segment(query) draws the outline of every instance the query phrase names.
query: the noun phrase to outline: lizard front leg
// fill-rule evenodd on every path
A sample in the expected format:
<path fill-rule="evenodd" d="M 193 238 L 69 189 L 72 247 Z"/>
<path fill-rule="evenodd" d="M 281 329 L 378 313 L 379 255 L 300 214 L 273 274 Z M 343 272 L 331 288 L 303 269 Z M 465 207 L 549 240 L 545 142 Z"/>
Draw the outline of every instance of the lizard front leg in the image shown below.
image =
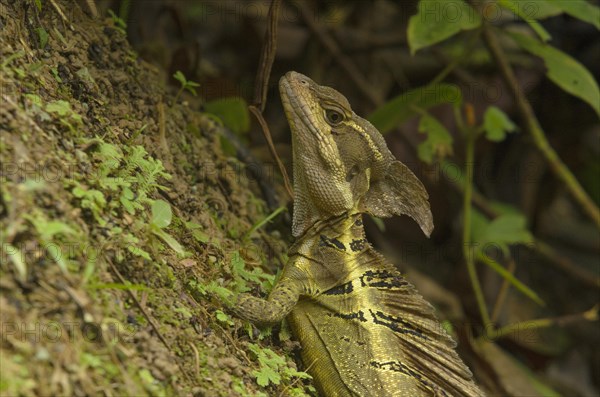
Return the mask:
<path fill-rule="evenodd" d="M 302 281 L 297 278 L 287 277 L 284 275 L 277 283 L 266 300 L 245 293 L 240 295 L 233 310 L 237 316 L 256 324 L 268 325 L 280 322 L 292 309 L 296 304 L 302 291 L 305 289 Z"/>

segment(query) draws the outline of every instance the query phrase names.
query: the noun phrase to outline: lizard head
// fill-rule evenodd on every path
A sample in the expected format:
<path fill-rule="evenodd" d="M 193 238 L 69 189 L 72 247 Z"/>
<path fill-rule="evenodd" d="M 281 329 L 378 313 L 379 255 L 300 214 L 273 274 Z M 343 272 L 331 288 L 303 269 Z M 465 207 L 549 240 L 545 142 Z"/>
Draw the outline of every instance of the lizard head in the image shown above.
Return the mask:
<path fill-rule="evenodd" d="M 318 220 L 347 213 L 365 212 L 380 217 L 406 214 L 413 218 L 427 235 L 431 233 L 433 226 L 427 193 L 421 183 L 407 167 L 395 159 L 378 130 L 370 123 L 353 112 L 347 99 L 339 92 L 329 87 L 321 86 L 302 74 L 291 71 L 281 78 L 279 85 L 283 106 L 292 131 L 294 190 L 295 195 L 292 233 L 295 237 L 299 236 Z"/>

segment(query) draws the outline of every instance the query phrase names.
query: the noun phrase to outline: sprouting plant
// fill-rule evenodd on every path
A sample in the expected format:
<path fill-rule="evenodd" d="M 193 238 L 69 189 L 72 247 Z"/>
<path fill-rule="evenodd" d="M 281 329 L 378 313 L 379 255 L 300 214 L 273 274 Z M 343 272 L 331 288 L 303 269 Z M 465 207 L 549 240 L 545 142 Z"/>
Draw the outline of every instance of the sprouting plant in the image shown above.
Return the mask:
<path fill-rule="evenodd" d="M 176 103 L 185 89 L 195 96 L 197 96 L 196 88 L 201 85 L 191 80 L 187 80 L 183 73 L 179 70 L 174 73 L 173 77 L 180 82 L 181 86 L 177 93 L 175 99 Z"/>
<path fill-rule="evenodd" d="M 109 15 L 111 18 L 115 28 L 124 35 L 126 35 L 127 24 L 126 23 L 121 17 L 116 14 L 110 8 L 108 11 Z"/>
<path fill-rule="evenodd" d="M 296 379 L 311 379 L 310 375 L 304 372 L 299 371 L 295 368 L 287 363 L 285 358 L 268 348 L 264 348 L 256 344 L 249 344 L 247 348 L 255 355 L 260 367 L 258 370 L 254 370 L 253 374 L 256 378 L 257 384 L 264 387 L 270 384 L 279 385 L 282 380 L 292 383 Z M 292 395 L 306 395 L 301 388 L 295 388 Z"/>

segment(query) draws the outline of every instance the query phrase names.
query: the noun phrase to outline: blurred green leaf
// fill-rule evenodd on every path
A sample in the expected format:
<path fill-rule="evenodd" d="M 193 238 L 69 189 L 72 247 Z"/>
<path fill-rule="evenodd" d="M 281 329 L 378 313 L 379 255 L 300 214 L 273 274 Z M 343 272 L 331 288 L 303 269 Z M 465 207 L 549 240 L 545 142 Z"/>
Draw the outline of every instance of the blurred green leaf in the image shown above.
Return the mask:
<path fill-rule="evenodd" d="M 494 142 L 498 142 L 503 141 L 508 133 L 515 131 L 518 128 L 502 110 L 494 106 L 489 106 L 484 115 L 484 127 L 487 139 Z"/>
<path fill-rule="evenodd" d="M 169 203 L 163 200 L 155 200 L 152 204 L 152 216 L 151 223 L 161 229 L 168 227 L 172 220 L 172 211 Z"/>
<path fill-rule="evenodd" d="M 229 128 L 233 132 L 239 135 L 248 131 L 250 127 L 250 120 L 247 103 L 242 97 L 227 97 L 207 102 L 204 106 L 206 111 L 217 116 L 222 120 L 223 124 Z"/>
<path fill-rule="evenodd" d="M 183 90 L 187 90 L 188 91 L 195 96 L 197 96 L 197 93 L 195 89 L 196 88 L 200 86 L 201 85 L 193 81 L 187 79 L 183 73 L 181 71 L 177 70 L 173 75 L 174 78 L 180 82 L 181 86 L 176 96 L 176 100 L 180 96 Z"/>
<path fill-rule="evenodd" d="M 49 37 L 48 32 L 44 29 L 45 28 L 39 27 L 35 29 L 38 35 L 39 40 L 40 44 L 40 49 L 44 49 L 46 46 L 48 42 Z"/>
<path fill-rule="evenodd" d="M 472 234 L 471 239 L 476 244 L 476 250 L 483 252 L 487 248 L 491 246 L 499 247 L 506 254 L 508 250 L 508 245 L 518 243 L 527 244 L 533 242 L 533 237 L 526 227 L 526 218 L 521 214 L 502 214 L 490 222 L 483 214 L 474 209 L 472 211 Z"/>
<path fill-rule="evenodd" d="M 421 87 L 408 91 L 392 99 L 375 110 L 367 119 L 383 134 L 388 132 L 400 124 L 421 111 L 443 103 L 451 103 L 458 107 L 462 102 L 462 95 L 458 86 L 450 84 L 441 83 Z"/>
<path fill-rule="evenodd" d="M 157 230 L 152 230 L 152 234 L 153 233 L 160 238 L 172 249 L 179 255 L 181 256 L 185 256 L 187 254 L 179 242 L 174 238 L 170 235 L 164 231 L 159 229 Z"/>
<path fill-rule="evenodd" d="M 229 326 L 233 326 L 234 324 L 233 320 L 231 319 L 229 315 L 220 310 L 216 310 L 215 312 L 215 316 L 218 321 L 224 324 Z"/>
<path fill-rule="evenodd" d="M 573 17 L 593 25 L 598 29 L 600 29 L 600 8 L 588 1 L 584 0 L 546 0 L 537 2 L 536 5 L 542 9 L 548 9 L 549 7 L 553 7 L 568 14 Z M 540 19 L 541 17 L 536 18 Z"/>
<path fill-rule="evenodd" d="M 435 158 L 444 158 L 448 155 L 452 154 L 452 144 L 453 140 L 450 134 L 443 124 L 427 113 L 424 113 L 419 124 L 419 132 L 427 134 L 427 139 L 418 146 L 418 157 L 427 164 L 431 164 Z"/>
<path fill-rule="evenodd" d="M 545 42 L 551 39 L 551 35 L 547 32 L 537 20 L 536 13 L 537 6 L 533 3 L 525 3 L 521 1 L 505 0 L 498 0 L 498 4 L 502 7 L 507 9 L 525 21 L 537 33 L 541 40 Z"/>
<path fill-rule="evenodd" d="M 203 227 L 203 226 L 197 223 L 193 222 L 185 222 L 185 225 L 187 229 L 191 232 L 193 237 L 198 241 L 202 243 L 206 243 L 208 242 L 210 238 L 207 234 L 202 231 Z"/>
<path fill-rule="evenodd" d="M 563 52 L 549 45 L 542 43 L 531 37 L 515 32 L 510 32 L 509 35 L 524 49 L 529 52 L 542 58 L 547 68 L 547 74 L 548 78 L 565 91 L 587 102 L 596 112 L 600 117 L 600 90 L 592 74 L 582 65 L 575 59 Z"/>
<path fill-rule="evenodd" d="M 411 55 L 420 49 L 442 41 L 463 30 L 469 30 L 478 27 L 481 23 L 481 19 L 477 12 L 462 0 L 420 0 L 418 6 L 418 13 L 410 18 L 407 33 Z"/>

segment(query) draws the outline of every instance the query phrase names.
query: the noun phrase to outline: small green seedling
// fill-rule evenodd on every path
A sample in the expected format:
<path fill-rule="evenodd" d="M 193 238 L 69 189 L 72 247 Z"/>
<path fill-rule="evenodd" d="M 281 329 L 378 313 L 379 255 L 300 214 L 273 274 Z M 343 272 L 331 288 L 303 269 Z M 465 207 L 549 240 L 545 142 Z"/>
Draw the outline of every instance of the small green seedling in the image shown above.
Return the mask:
<path fill-rule="evenodd" d="M 191 80 L 187 80 L 183 73 L 179 70 L 174 73 L 173 77 L 180 82 L 181 86 L 177 93 L 175 99 L 176 103 L 185 89 L 195 96 L 197 96 L 196 88 L 201 85 Z"/>

